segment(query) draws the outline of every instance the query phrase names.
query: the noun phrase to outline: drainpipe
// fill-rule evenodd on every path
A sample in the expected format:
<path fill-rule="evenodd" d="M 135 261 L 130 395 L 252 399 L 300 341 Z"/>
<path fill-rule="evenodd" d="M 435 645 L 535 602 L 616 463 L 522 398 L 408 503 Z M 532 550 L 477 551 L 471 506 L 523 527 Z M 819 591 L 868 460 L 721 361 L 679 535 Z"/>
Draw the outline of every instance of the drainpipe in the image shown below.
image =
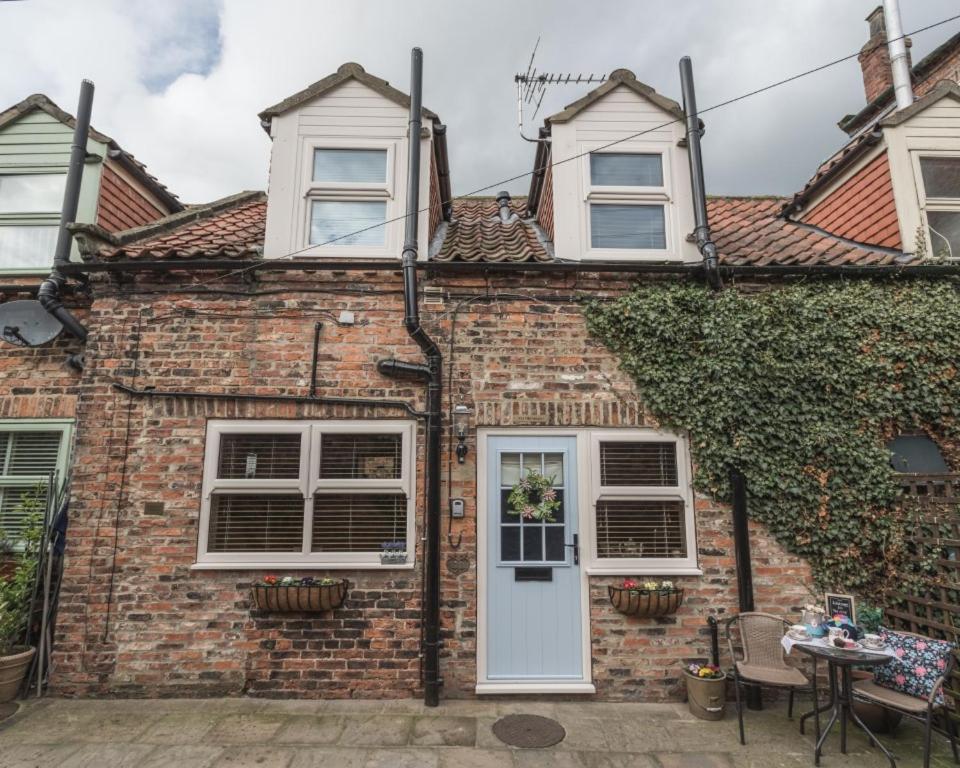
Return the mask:
<path fill-rule="evenodd" d="M 695 236 L 698 248 L 703 258 L 706 277 L 710 286 L 716 290 L 722 288 L 722 281 L 720 275 L 717 249 L 710 236 L 710 230 L 707 216 L 705 188 L 700 140 L 703 132 L 702 124 L 698 118 L 691 61 L 690 57 L 685 56 L 680 59 L 680 72 L 684 113 L 686 117 L 686 133 L 695 219 Z"/>
<path fill-rule="evenodd" d="M 898 111 L 910 106 L 914 101 L 906 39 L 903 31 L 899 5 L 899 0 L 883 0 L 883 6 L 888 45 L 888 52 L 896 101 L 896 106 Z"/>
<path fill-rule="evenodd" d="M 426 364 L 384 359 L 377 364 L 382 375 L 398 378 L 414 378 L 425 382 L 427 386 L 426 421 L 426 508 L 424 562 L 424 604 L 422 608 L 423 639 L 424 703 L 431 708 L 438 705 L 441 682 L 439 670 L 440 588 L 440 490 L 442 355 L 438 346 L 422 327 L 419 314 L 417 280 L 419 192 L 420 182 L 420 146 L 423 54 L 421 48 L 413 48 L 411 54 L 411 84 L 408 141 L 409 145 L 404 246 L 401 259 L 404 289 L 405 327 L 410 337 L 419 345 L 427 360 Z"/>
<path fill-rule="evenodd" d="M 84 79 L 81 84 L 80 94 L 61 215 L 59 232 L 53 262 L 53 270 L 45 281 L 39 287 L 37 297 L 40 304 L 65 327 L 67 331 L 82 342 L 86 342 L 88 331 L 80 322 L 61 302 L 61 293 L 66 285 L 66 278 L 61 270 L 62 266 L 68 263 L 72 240 L 68 225 L 76 221 L 93 99 L 94 85 L 91 81 Z"/>

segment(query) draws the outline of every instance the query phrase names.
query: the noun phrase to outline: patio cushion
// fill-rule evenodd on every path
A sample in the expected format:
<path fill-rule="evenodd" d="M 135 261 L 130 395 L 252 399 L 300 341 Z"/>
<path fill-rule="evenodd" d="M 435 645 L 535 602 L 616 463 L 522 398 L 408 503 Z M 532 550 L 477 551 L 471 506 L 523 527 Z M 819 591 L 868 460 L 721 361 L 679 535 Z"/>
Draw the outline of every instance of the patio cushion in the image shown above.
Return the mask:
<path fill-rule="evenodd" d="M 788 667 L 776 668 L 752 664 L 746 664 L 738 660 L 736 664 L 738 673 L 743 680 L 778 686 L 808 686 L 809 682 L 804 674 L 797 669 Z"/>
<path fill-rule="evenodd" d="M 954 649 L 951 643 L 881 628 L 881 639 L 895 654 L 895 659 L 888 663 L 875 668 L 874 681 L 877 685 L 924 700 L 928 698 L 935 683 L 945 673 L 949 654 Z M 942 702 L 942 697 L 938 696 L 938 703 Z"/>
<path fill-rule="evenodd" d="M 927 708 L 927 701 L 889 688 L 883 687 L 870 680 L 860 680 L 853 683 L 854 693 L 872 701 L 899 709 L 912 714 L 917 714 L 925 712 Z"/>

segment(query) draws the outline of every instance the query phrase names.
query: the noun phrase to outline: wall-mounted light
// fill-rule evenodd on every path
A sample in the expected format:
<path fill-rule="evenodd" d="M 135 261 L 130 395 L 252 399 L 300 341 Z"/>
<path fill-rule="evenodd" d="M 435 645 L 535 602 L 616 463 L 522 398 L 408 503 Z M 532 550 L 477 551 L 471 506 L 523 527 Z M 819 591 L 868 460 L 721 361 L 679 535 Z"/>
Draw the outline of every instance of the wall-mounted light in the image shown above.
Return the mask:
<path fill-rule="evenodd" d="M 459 464 L 464 464 L 468 451 L 468 447 L 466 443 L 466 434 L 468 418 L 471 410 L 465 405 L 460 404 L 454 407 L 454 425 L 457 442 L 456 450 L 457 460 Z"/>

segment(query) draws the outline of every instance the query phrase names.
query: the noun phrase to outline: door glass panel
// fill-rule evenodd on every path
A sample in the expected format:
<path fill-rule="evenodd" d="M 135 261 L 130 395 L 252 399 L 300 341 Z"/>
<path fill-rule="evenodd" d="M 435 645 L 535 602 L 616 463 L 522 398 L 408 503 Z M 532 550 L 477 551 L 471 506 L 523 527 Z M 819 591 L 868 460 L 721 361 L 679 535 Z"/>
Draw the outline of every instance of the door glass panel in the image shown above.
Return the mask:
<path fill-rule="evenodd" d="M 563 468 L 563 453 L 548 453 L 544 455 L 544 467 L 543 474 L 547 477 L 553 477 L 555 486 L 564 485 Z"/>
<path fill-rule="evenodd" d="M 523 459 L 523 469 L 524 473 L 533 470 L 540 473 L 542 469 L 542 454 L 538 453 L 527 453 L 522 455 Z"/>
<path fill-rule="evenodd" d="M 523 558 L 524 562 L 539 561 L 543 561 L 543 528 L 539 525 L 525 525 L 523 528 Z"/>
<path fill-rule="evenodd" d="M 513 562 L 520 561 L 520 538 L 521 528 L 518 526 L 501 526 L 501 560 L 505 562 Z"/>
<path fill-rule="evenodd" d="M 520 476 L 520 453 L 505 453 L 501 455 L 501 485 L 511 487 L 519 482 Z"/>
<path fill-rule="evenodd" d="M 547 525 L 545 529 L 546 543 L 546 559 L 549 561 L 561 561 L 565 559 L 564 540 L 564 535 L 565 529 L 563 525 L 551 526 Z"/>

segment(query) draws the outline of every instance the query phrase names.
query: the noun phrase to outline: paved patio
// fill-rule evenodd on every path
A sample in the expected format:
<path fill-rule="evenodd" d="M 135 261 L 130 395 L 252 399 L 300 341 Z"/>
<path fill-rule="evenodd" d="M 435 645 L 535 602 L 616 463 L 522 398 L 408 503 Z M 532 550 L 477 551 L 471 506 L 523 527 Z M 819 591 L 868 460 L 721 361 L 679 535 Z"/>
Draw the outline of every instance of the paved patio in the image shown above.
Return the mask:
<path fill-rule="evenodd" d="M 684 704 L 642 704 L 503 702 L 446 702 L 432 711 L 413 701 L 271 701 L 248 699 L 183 700 L 77 700 L 47 699 L 25 703 L 17 714 L 0 724 L 0 768 L 222 768 L 503 768 L 790 768 L 813 765 L 811 736 L 802 737 L 780 706 L 748 714 L 746 747 L 739 746 L 733 710 L 723 722 L 707 723 L 691 718 Z M 504 745 L 492 734 L 491 726 L 498 717 L 515 711 L 556 717 L 568 732 L 564 742 L 546 750 L 515 750 Z M 838 735 L 829 740 L 822 765 L 878 768 L 886 763 L 859 733 L 851 734 L 848 755 L 840 755 Z M 882 737 L 898 757 L 901 768 L 921 766 L 921 731 L 915 723 L 904 723 L 894 736 Z M 953 766 L 946 743 L 937 739 L 933 766 Z"/>

